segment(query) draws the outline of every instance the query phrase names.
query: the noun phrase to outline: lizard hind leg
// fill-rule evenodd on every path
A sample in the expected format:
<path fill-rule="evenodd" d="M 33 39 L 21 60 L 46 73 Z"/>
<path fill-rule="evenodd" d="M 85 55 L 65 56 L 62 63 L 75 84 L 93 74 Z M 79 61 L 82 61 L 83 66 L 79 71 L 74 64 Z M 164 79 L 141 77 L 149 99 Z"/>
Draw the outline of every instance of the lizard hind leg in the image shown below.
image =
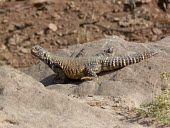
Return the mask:
<path fill-rule="evenodd" d="M 111 57 L 115 56 L 115 53 L 112 46 L 111 48 L 110 48 L 106 50 L 104 50 L 104 52 L 96 54 L 95 56 L 100 57 Z"/>

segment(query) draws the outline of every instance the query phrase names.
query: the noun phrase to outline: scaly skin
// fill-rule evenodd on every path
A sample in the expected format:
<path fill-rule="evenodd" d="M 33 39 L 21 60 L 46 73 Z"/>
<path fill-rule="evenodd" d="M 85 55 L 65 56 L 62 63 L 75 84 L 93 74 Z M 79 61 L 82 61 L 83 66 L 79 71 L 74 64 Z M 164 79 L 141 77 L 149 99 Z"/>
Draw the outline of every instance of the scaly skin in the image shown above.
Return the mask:
<path fill-rule="evenodd" d="M 43 48 L 38 45 L 37 45 L 33 47 L 32 46 L 31 52 L 32 54 L 41 60 L 45 63 L 56 73 L 62 77 L 64 77 L 62 79 L 64 80 L 66 76 L 71 79 L 78 79 L 87 80 L 91 80 L 97 77 L 97 73 L 104 71 L 112 70 L 122 68 L 131 64 L 134 64 L 140 62 L 140 61 L 151 57 L 152 56 L 157 54 L 158 52 L 158 50 L 156 50 L 145 52 L 134 54 L 127 56 L 112 57 L 113 51 L 107 50 L 110 52 L 106 53 L 100 53 L 95 56 L 87 57 L 72 58 L 68 57 L 63 57 L 57 56 L 47 51 L 47 50 Z"/>

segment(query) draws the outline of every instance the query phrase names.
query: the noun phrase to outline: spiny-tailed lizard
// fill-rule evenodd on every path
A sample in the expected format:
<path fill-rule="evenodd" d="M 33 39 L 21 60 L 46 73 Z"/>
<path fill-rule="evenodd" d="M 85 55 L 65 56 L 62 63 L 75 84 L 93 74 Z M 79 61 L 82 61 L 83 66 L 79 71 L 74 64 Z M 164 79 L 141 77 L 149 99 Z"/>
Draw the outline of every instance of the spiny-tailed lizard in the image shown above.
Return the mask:
<path fill-rule="evenodd" d="M 54 79 L 59 82 L 55 82 L 57 83 L 63 83 L 64 81 L 67 77 L 71 79 L 91 80 L 92 80 L 95 78 L 97 78 L 97 73 L 104 71 L 112 70 L 122 68 L 131 64 L 134 64 L 140 62 L 140 61 L 151 57 L 152 56 L 157 54 L 159 50 L 155 50 L 139 53 L 134 54 L 127 56 L 122 56 L 114 57 L 113 54 L 113 48 L 108 49 L 107 52 L 103 53 L 100 53 L 95 56 L 85 57 L 81 57 L 75 58 L 71 57 L 63 57 L 57 56 L 49 52 L 45 49 L 41 47 L 38 45 L 35 46 L 31 48 L 31 53 L 38 58 L 48 65 L 57 75 L 58 76 Z"/>

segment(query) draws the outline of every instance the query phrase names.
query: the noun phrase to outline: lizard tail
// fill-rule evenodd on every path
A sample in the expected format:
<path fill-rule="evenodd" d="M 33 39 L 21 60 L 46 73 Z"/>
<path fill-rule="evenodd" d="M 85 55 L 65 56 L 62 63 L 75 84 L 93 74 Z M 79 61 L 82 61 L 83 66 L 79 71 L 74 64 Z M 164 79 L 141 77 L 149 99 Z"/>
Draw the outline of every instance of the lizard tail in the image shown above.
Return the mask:
<path fill-rule="evenodd" d="M 111 57 L 107 59 L 102 60 L 103 65 L 102 67 L 102 71 L 111 70 L 125 67 L 126 66 L 137 63 L 148 58 L 150 58 L 150 57 L 155 55 L 158 54 L 159 50 L 151 50 L 153 51 L 148 51 L 140 53 L 132 54 L 128 56 L 115 57 Z"/>
<path fill-rule="evenodd" d="M 128 56 L 121 57 L 123 63 L 119 65 L 121 66 L 119 67 L 123 67 L 128 65 L 137 63 L 148 58 L 150 58 L 150 57 L 155 55 L 158 54 L 159 50 L 151 50 L 153 51 L 148 51 L 140 53 L 133 54 Z"/>

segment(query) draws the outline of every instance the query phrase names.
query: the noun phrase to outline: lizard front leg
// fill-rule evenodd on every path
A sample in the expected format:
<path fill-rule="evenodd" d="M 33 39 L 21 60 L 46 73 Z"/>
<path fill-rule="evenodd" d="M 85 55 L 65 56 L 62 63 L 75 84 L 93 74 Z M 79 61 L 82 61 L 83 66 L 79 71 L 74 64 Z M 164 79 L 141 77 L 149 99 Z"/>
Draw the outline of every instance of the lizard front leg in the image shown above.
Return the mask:
<path fill-rule="evenodd" d="M 101 68 L 101 66 L 96 64 L 92 64 L 86 68 L 85 71 L 85 75 L 88 75 L 83 77 L 82 76 L 81 80 L 93 80 L 97 78 L 97 74 L 96 73 L 100 72 Z"/>
<path fill-rule="evenodd" d="M 93 71 L 91 69 L 87 69 L 87 74 L 88 72 L 87 76 L 82 77 L 81 80 L 95 80 L 93 79 L 97 78 L 97 74 Z"/>
<path fill-rule="evenodd" d="M 61 84 L 65 82 L 66 80 L 67 79 L 68 79 L 64 72 L 63 72 L 62 68 L 54 68 L 53 71 L 55 72 L 57 76 L 54 78 L 53 82 L 56 84 Z"/>

